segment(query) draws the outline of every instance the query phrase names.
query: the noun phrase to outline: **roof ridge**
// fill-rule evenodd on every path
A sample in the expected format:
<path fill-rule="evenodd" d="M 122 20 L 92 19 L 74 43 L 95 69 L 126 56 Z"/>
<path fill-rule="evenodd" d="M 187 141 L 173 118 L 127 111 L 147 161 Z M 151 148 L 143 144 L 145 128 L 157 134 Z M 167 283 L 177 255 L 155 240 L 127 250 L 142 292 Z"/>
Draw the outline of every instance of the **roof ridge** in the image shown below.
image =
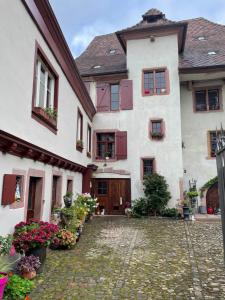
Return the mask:
<path fill-rule="evenodd" d="M 184 21 L 189 22 L 187 21 L 198 20 L 203 20 L 208 22 L 209 23 L 219 26 L 225 27 L 225 24 L 222 24 L 215 22 L 212 21 L 203 17 L 198 17 L 194 18 L 182 20 L 180 22 Z"/>

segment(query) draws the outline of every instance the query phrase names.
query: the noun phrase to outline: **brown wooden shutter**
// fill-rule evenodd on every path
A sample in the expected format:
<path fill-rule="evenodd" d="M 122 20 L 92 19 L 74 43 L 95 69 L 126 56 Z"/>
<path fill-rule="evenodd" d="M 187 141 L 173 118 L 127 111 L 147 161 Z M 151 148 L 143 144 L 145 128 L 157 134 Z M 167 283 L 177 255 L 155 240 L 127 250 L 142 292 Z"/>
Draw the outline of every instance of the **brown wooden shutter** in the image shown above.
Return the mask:
<path fill-rule="evenodd" d="M 105 111 L 109 111 L 110 109 L 110 85 L 107 83 L 97 83 L 96 90 L 97 88 L 97 111 L 100 112 Z"/>
<path fill-rule="evenodd" d="M 119 160 L 127 159 L 127 132 L 125 131 L 119 131 L 115 133 L 116 139 L 116 158 Z"/>
<path fill-rule="evenodd" d="M 16 182 L 16 175 L 10 174 L 5 174 L 3 178 L 3 182 L 2 197 L 2 205 L 7 205 L 11 204 L 16 201 L 15 200 Z"/>
<path fill-rule="evenodd" d="M 121 110 L 129 110 L 133 109 L 133 81 L 131 80 L 121 80 L 120 87 L 121 106 Z"/>

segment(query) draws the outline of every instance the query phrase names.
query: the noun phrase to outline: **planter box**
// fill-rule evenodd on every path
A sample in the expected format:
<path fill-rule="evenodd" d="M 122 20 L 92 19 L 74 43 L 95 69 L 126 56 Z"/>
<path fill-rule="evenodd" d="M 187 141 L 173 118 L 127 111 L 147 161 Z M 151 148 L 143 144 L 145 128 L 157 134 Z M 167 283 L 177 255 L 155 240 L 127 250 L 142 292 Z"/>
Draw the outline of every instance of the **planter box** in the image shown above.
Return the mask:
<path fill-rule="evenodd" d="M 56 128 L 57 123 L 55 119 L 49 116 L 42 107 L 34 107 L 33 109 L 33 113 L 36 115 L 45 122 L 52 127 Z"/>
<path fill-rule="evenodd" d="M 83 151 L 83 145 L 81 143 L 77 142 L 76 145 L 76 149 L 81 152 Z"/>

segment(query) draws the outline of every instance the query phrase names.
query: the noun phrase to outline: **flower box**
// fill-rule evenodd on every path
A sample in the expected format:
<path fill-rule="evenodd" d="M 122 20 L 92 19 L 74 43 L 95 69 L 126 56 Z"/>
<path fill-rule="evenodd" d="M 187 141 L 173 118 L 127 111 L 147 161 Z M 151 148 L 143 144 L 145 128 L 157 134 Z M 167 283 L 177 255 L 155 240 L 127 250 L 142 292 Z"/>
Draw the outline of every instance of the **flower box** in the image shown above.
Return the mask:
<path fill-rule="evenodd" d="M 156 133 L 152 132 L 151 133 L 151 137 L 154 138 L 162 138 L 163 137 L 163 133 L 161 132 L 154 132 Z"/>
<path fill-rule="evenodd" d="M 76 145 L 76 149 L 81 152 L 82 152 L 84 147 L 83 146 L 83 141 L 81 140 L 77 140 Z"/>
<path fill-rule="evenodd" d="M 42 120 L 52 127 L 56 128 L 57 123 L 56 119 L 52 117 L 41 107 L 34 107 L 33 109 L 33 113 L 36 115 Z"/>

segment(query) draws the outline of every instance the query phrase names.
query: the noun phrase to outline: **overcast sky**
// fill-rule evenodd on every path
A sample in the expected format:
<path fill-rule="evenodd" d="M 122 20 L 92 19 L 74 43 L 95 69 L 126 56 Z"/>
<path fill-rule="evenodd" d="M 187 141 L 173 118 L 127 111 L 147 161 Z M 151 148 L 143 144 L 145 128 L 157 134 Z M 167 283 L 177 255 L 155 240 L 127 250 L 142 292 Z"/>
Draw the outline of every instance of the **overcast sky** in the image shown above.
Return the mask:
<path fill-rule="evenodd" d="M 166 14 L 166 18 L 173 20 L 181 20 L 198 17 L 204 17 L 215 22 L 225 24 L 225 0 L 139 0 L 50 0 L 51 4 L 74 57 L 78 56 L 88 45 L 95 36 L 110 33 L 120 29 L 122 29 L 135 24 L 141 19 L 142 14 L 151 8 L 157 8 Z"/>

